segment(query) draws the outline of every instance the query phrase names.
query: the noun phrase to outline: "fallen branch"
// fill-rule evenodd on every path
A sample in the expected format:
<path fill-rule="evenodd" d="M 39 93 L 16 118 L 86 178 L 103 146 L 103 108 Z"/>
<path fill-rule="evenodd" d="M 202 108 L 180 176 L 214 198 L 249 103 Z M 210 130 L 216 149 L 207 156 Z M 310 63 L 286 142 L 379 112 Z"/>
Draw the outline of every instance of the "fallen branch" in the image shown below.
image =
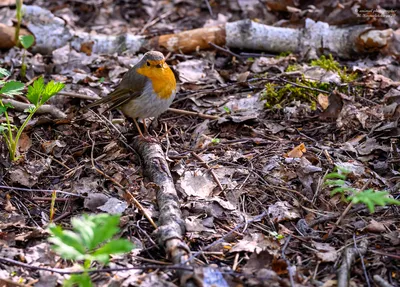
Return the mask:
<path fill-rule="evenodd" d="M 88 100 L 98 100 L 102 98 L 98 96 L 90 96 L 85 94 L 81 94 L 70 92 L 65 92 L 61 91 L 57 94 L 60 95 L 70 97 L 83 99 Z"/>
<path fill-rule="evenodd" d="M 157 188 L 157 201 L 160 213 L 158 228 L 156 231 L 159 245 L 163 246 L 166 252 L 168 259 L 175 264 L 188 263 L 187 261 L 190 255 L 190 249 L 183 240 L 185 233 L 185 223 L 182 217 L 179 200 L 170 171 L 160 144 L 151 142 L 138 136 L 133 141 L 133 146 L 143 159 L 144 165 L 144 172 L 150 181 L 156 184 Z M 182 284 L 183 278 L 186 280 L 192 275 L 185 272 L 181 272 L 180 276 Z"/>
<path fill-rule="evenodd" d="M 134 35 L 128 33 L 116 36 L 93 34 L 77 31 L 71 31 L 65 24 L 63 20 L 53 15 L 50 11 L 36 6 L 24 5 L 24 21 L 35 37 L 36 43 L 32 51 L 43 53 L 49 53 L 69 43 L 75 50 L 87 53 L 110 54 L 125 51 L 136 53 L 141 49 L 158 49 L 163 48 L 171 52 L 188 53 L 203 49 L 211 49 L 214 45 L 232 48 L 255 50 L 278 53 L 289 51 L 299 53 L 309 58 L 316 58 L 321 52 L 334 54 L 342 58 L 349 58 L 379 51 L 383 48 L 387 49 L 392 48 L 394 54 L 399 53 L 398 49 L 392 41 L 393 29 L 379 30 L 369 25 L 357 25 L 349 27 L 341 28 L 322 22 L 316 22 L 310 19 L 306 19 L 305 27 L 299 29 L 276 27 L 262 24 L 249 20 L 242 20 L 212 27 L 206 27 L 172 34 L 157 36 L 149 39 L 143 36 Z M 8 41 L 4 41 L 0 37 L 0 48 L 10 48 L 14 45 Z M 3 30 L 8 32 L 4 35 L 13 34 L 14 27 L 4 27 Z"/>
<path fill-rule="evenodd" d="M 364 255 L 367 252 L 368 242 L 365 238 L 360 242 L 360 246 L 359 248 L 351 247 L 346 248 L 343 253 L 343 257 L 342 264 L 337 273 L 338 275 L 338 281 L 337 286 L 340 287 L 347 287 L 349 286 L 350 270 L 353 263 L 356 257 L 360 255 Z"/>
<path fill-rule="evenodd" d="M 51 114 L 54 118 L 59 119 L 63 119 L 67 118 L 67 115 L 63 112 L 57 108 L 51 105 L 47 105 L 45 104 L 40 107 L 36 112 L 36 113 L 41 114 Z M 3 103 L 8 103 L 12 105 L 17 111 L 24 111 L 30 107 L 31 106 L 33 106 L 31 104 L 23 103 L 15 100 L 9 99 L 2 99 Z"/>

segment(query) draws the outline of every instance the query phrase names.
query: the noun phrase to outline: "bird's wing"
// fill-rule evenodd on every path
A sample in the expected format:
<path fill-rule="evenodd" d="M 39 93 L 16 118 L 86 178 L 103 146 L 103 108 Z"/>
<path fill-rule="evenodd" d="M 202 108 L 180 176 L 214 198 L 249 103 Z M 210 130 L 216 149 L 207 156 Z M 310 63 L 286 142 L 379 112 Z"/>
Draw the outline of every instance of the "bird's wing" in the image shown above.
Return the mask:
<path fill-rule="evenodd" d="M 97 106 L 101 104 L 109 104 L 108 110 L 116 108 L 124 104 L 132 99 L 139 97 L 142 93 L 144 87 L 148 79 L 142 75 L 136 72 L 137 67 L 135 66 L 125 74 L 115 90 L 106 96 L 101 99 L 90 104 L 85 108 L 91 108 Z"/>

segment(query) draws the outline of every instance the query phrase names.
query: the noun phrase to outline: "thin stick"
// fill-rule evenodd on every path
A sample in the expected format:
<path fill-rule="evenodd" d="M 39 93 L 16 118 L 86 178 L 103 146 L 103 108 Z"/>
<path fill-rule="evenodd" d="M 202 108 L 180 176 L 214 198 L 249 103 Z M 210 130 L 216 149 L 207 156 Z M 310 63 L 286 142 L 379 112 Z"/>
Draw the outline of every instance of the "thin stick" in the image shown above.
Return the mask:
<path fill-rule="evenodd" d="M 102 98 L 98 96 L 90 96 L 85 94 L 81 94 L 72 92 L 64 92 L 62 91 L 57 94 L 60 95 L 70 97 L 83 99 L 90 100 L 98 100 Z"/>
<path fill-rule="evenodd" d="M 206 5 L 209 11 L 211 17 L 214 17 L 212 9 L 210 4 L 208 0 L 205 0 Z"/>
<path fill-rule="evenodd" d="M 372 287 L 371 286 L 369 278 L 364 261 L 364 258 L 362 254 L 359 250 L 357 246 L 356 239 L 355 233 L 354 235 L 353 233 L 353 238 L 354 246 L 355 250 L 359 253 L 360 260 L 362 265 L 365 278 L 366 282 L 368 286 L 368 287 Z"/>
<path fill-rule="evenodd" d="M 350 202 L 344 211 L 336 222 L 334 226 L 332 228 L 328 234 L 328 235 L 326 238 L 332 237 L 331 236 L 335 229 L 340 223 L 347 214 L 353 205 L 353 202 Z M 362 192 L 369 184 L 371 180 L 368 180 L 360 190 L 359 192 Z"/>
<path fill-rule="evenodd" d="M 293 278 L 293 272 L 292 268 L 290 264 L 290 261 L 286 258 L 285 253 L 285 251 L 288 245 L 290 240 L 291 240 L 292 235 L 290 233 L 282 249 L 282 258 L 286 261 L 287 265 L 288 273 L 290 281 L 290 283 L 291 287 L 295 286 Z"/>
<path fill-rule="evenodd" d="M 208 163 L 203 160 L 199 155 L 194 152 L 190 153 L 198 160 L 201 162 L 204 167 L 208 169 L 216 182 L 219 187 L 222 192 L 224 189 L 219 180 L 214 171 L 208 164 Z"/>
<path fill-rule="evenodd" d="M 93 154 L 94 154 L 94 149 L 95 141 L 91 138 L 90 133 L 90 131 L 88 131 L 88 136 L 92 143 L 91 156 L 91 160 L 92 168 L 107 179 L 111 181 L 116 185 L 122 189 L 129 198 L 130 201 L 134 203 L 134 204 L 142 213 L 155 229 L 159 228 L 158 227 L 147 213 L 143 207 L 129 191 L 127 191 L 125 187 L 106 174 L 95 166 Z"/>
<path fill-rule="evenodd" d="M 149 265 L 145 266 L 138 266 L 123 268 L 111 268 L 95 270 L 90 270 L 86 272 L 90 273 L 94 273 L 113 272 L 121 271 L 136 270 L 159 269 L 178 270 L 182 270 L 193 271 L 192 267 L 172 265 Z M 65 269 L 50 268 L 44 267 L 35 266 L 25 263 L 20 262 L 12 259 L 0 257 L 0 261 L 3 262 L 11 263 L 15 265 L 20 266 L 32 270 L 39 270 L 48 271 L 60 274 L 82 274 L 84 271 L 65 271 Z"/>
<path fill-rule="evenodd" d="M 40 192 L 53 193 L 54 191 L 57 193 L 73 196 L 83 198 L 84 196 L 72 193 L 59 190 L 52 190 L 34 189 L 23 188 L 17 187 L 13 187 L 0 185 L 0 189 L 15 190 L 21 191 L 36 192 Z"/>
<path fill-rule="evenodd" d="M 219 46 L 211 42 L 208 42 L 209 45 L 219 50 L 229 54 L 237 58 L 242 61 L 244 61 L 242 57 L 242 56 L 222 47 Z"/>
<path fill-rule="evenodd" d="M 38 110 L 36 112 L 39 114 L 50 114 L 55 118 L 59 119 L 63 119 L 67 118 L 67 115 L 63 112 L 57 108 L 51 105 L 46 104 L 41 106 L 40 106 Z M 31 107 L 33 105 L 10 99 L 2 99 L 3 103 L 8 103 L 12 105 L 17 111 L 23 111 Z"/>
<path fill-rule="evenodd" d="M 215 120 L 219 119 L 219 116 L 203 114 L 204 113 L 195 112 L 184 110 L 172 108 L 168 108 L 168 111 L 171 112 L 179 114 L 188 115 L 197 116 L 201 118 Z"/>

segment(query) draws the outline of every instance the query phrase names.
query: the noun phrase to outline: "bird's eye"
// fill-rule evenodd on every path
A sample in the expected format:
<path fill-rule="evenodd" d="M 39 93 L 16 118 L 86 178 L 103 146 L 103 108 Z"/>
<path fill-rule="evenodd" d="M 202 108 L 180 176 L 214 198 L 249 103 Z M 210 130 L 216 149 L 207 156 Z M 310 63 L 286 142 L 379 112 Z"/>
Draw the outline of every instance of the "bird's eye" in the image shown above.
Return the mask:
<path fill-rule="evenodd" d="M 163 66 L 161 64 L 157 64 L 156 66 L 157 68 L 161 68 Z"/>
<path fill-rule="evenodd" d="M 147 61 L 147 66 L 150 66 L 150 62 Z"/>

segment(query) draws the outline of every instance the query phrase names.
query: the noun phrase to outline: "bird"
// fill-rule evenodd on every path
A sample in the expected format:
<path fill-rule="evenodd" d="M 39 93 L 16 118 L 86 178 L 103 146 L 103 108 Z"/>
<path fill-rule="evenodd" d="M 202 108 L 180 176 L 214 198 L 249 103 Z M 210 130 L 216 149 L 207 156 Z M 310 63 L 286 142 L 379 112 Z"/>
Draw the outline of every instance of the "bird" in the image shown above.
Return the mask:
<path fill-rule="evenodd" d="M 143 119 L 151 117 L 157 117 L 168 109 L 175 97 L 176 93 L 176 81 L 174 73 L 166 62 L 163 54 L 158 51 L 148 51 L 143 56 L 123 77 L 120 82 L 113 91 L 103 98 L 88 105 L 87 108 L 91 108 L 103 104 L 110 104 L 106 111 L 119 108 L 125 116 L 133 119 L 140 136 L 144 136 L 137 122 L 138 118 Z M 143 120 L 146 135 L 148 133 L 147 128 Z"/>

